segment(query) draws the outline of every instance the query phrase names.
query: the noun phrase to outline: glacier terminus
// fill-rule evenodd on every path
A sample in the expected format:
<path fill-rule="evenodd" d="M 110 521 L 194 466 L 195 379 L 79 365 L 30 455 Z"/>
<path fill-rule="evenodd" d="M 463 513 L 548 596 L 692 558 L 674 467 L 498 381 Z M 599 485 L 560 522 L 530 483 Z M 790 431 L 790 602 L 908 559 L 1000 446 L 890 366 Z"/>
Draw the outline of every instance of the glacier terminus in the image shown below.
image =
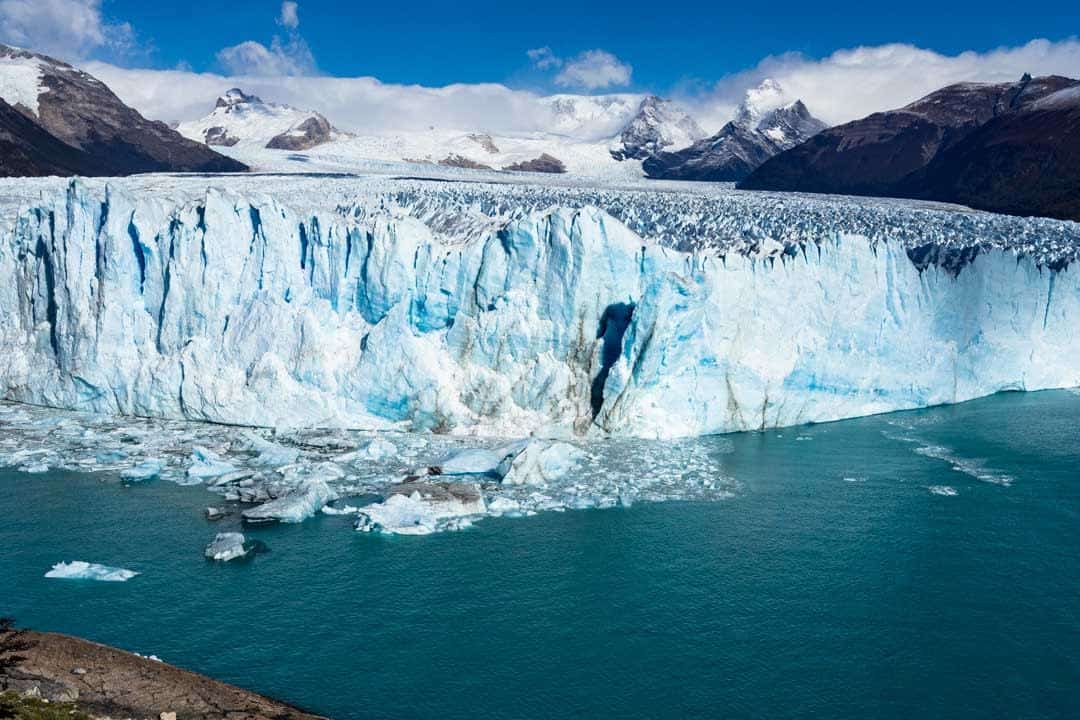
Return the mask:
<path fill-rule="evenodd" d="M 5 181 L 0 272 L 15 280 L 0 288 L 0 337 L 8 350 L 0 366 L 0 391 L 7 400 L 83 411 L 253 426 L 415 430 L 494 436 L 625 436 L 669 438 L 787 426 L 962 401 L 1002 391 L 1078 386 L 1080 284 L 1072 261 L 1080 229 L 1072 222 L 1011 218 L 940 205 L 743 193 L 721 186 L 688 190 L 674 183 L 653 190 L 381 178 L 148 178 L 102 181 Z"/>

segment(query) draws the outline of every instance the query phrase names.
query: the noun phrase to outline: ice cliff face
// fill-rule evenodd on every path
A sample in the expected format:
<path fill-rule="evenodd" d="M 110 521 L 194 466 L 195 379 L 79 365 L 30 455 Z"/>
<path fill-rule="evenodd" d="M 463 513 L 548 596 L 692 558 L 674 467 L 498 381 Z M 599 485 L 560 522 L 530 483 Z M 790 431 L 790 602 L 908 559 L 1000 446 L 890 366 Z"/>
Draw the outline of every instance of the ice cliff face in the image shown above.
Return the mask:
<path fill-rule="evenodd" d="M 74 185 L 24 208 L 0 244 L 0 316 L 0 394 L 11 400 L 97 411 L 250 425 L 388 427 L 510 435 L 539 431 L 670 437 L 788 425 L 966 400 L 998 391 L 1080 385 L 1080 335 L 1071 329 L 1080 315 L 1080 286 L 1074 266 L 1052 270 L 1004 248 L 967 252 L 963 263 L 944 268 L 930 250 L 915 252 L 893 239 L 820 229 L 815 243 L 763 243 L 748 253 L 683 253 L 643 239 L 609 214 L 593 207 L 534 210 L 451 240 L 385 198 L 359 212 L 297 211 L 267 197 L 210 190 L 193 200 Z"/>

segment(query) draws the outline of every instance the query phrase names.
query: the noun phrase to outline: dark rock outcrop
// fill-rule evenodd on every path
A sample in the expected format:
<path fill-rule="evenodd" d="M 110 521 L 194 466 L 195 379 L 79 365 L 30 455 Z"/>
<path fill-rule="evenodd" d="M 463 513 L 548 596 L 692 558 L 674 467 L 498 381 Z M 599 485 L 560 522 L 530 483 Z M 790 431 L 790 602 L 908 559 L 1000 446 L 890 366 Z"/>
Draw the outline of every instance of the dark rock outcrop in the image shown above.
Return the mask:
<path fill-rule="evenodd" d="M 992 211 L 1080 219 L 1080 139 L 1078 135 L 1079 81 L 1057 76 L 1037 78 L 1023 77 L 1019 82 L 999 84 L 965 83 L 949 86 L 897 110 L 879 113 L 822 132 L 805 143 L 770 159 L 741 183 L 741 188 L 902 197 L 957 202 Z"/>
<path fill-rule="evenodd" d="M 39 175 L 52 173 L 109 176 L 162 171 L 234 172 L 247 170 L 246 166 L 182 136 L 164 123 L 148 120 L 125 104 L 102 83 L 88 74 L 60 61 L 28 51 L 0 45 L 0 56 L 15 64 L 21 61 L 39 67 L 41 91 L 36 114 L 25 108 L 15 107 L 37 130 L 24 125 L 17 138 L 13 133 L 17 125 L 8 121 L 9 142 L 22 147 L 19 173 Z M 61 150 L 42 136 L 42 131 L 70 148 L 69 160 L 59 165 L 45 157 L 43 164 L 25 165 L 29 158 L 40 157 L 45 144 L 52 145 L 55 151 Z M 0 162 L 0 172 L 13 175 L 6 162 Z M 17 163 L 11 162 L 12 171 Z"/>
<path fill-rule="evenodd" d="M 503 169 L 510 171 L 548 173 L 552 173 L 557 174 L 566 172 L 566 167 L 562 161 L 546 153 L 542 153 L 539 157 L 534 159 L 511 164 Z"/>
<path fill-rule="evenodd" d="M 274 137 L 267 143 L 266 148 L 296 151 L 306 150 L 326 142 L 332 138 L 333 128 L 325 117 L 317 113 L 294 126 L 287 131 Z"/>
<path fill-rule="evenodd" d="M 239 141 L 239 139 L 229 135 L 227 129 L 221 126 L 216 126 L 207 129 L 205 132 L 205 141 L 207 145 L 213 146 L 215 145 L 229 147 L 235 146 Z"/>
<path fill-rule="evenodd" d="M 478 162 L 457 154 L 452 154 L 439 161 L 439 165 L 448 167 L 452 167 L 468 169 L 485 170 L 493 170 L 491 166 Z"/>

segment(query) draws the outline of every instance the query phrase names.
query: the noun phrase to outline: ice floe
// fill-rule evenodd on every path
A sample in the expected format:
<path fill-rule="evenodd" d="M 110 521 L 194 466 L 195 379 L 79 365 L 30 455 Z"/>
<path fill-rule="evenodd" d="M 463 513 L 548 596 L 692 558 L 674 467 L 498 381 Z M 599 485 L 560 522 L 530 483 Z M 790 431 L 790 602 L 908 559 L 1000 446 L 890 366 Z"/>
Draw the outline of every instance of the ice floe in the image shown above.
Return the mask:
<path fill-rule="evenodd" d="M 225 562 L 243 557 L 248 553 L 244 546 L 246 537 L 241 533 L 233 532 L 217 533 L 212 542 L 206 547 L 205 554 L 206 558 L 211 560 Z"/>
<path fill-rule="evenodd" d="M 113 417 L 0 402 L 0 467 L 22 468 L 31 463 L 47 466 L 50 470 L 92 473 L 107 481 L 134 483 L 153 478 L 184 484 L 200 483 L 212 497 L 208 519 L 236 516 L 247 522 L 300 522 L 317 514 L 354 519 L 362 514 L 382 532 L 420 532 L 459 529 L 487 517 L 524 517 L 541 512 L 610 507 L 671 500 L 716 500 L 729 497 L 736 484 L 724 474 L 721 457 L 732 449 L 729 439 L 658 441 L 631 439 L 560 440 L 471 438 L 422 433 L 388 433 L 338 430 L 274 431 L 178 421 Z"/>
<path fill-rule="evenodd" d="M 482 515 L 488 510 L 478 485 L 452 482 L 443 483 L 411 482 L 391 488 L 389 497 L 382 502 L 362 508 L 355 526 L 358 531 L 406 535 L 417 535 L 428 534 L 441 530 L 463 529 L 471 524 L 471 518 Z"/>
<path fill-rule="evenodd" d="M 930 486 L 927 488 L 931 494 L 942 496 L 957 496 L 958 492 L 956 489 L 950 486 L 938 485 Z"/>
<path fill-rule="evenodd" d="M 82 561 L 72 561 L 70 562 L 60 562 L 54 565 L 51 570 L 45 573 L 44 577 L 56 579 L 68 579 L 89 580 L 111 582 L 124 582 L 140 574 L 135 571 Z"/>

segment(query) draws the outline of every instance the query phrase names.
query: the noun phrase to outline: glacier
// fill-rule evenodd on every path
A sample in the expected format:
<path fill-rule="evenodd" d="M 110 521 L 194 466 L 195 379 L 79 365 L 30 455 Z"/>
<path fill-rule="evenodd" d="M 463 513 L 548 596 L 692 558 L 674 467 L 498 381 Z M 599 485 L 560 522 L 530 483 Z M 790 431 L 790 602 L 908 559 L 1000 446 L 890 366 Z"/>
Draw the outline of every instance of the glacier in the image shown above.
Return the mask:
<path fill-rule="evenodd" d="M 1080 230 L 1076 223 L 1002 217 L 935 205 L 743 193 L 721 188 L 687 190 L 660 184 L 656 190 L 360 178 L 152 178 L 105 182 L 55 181 L 0 188 L 0 275 L 12 280 L 0 285 L 0 397 L 17 402 L 101 413 L 285 429 L 315 427 L 415 431 L 510 438 L 526 436 L 674 438 L 795 425 L 968 400 L 994 392 L 1080 386 L 1080 334 L 1071 330 L 1080 314 L 1080 282 L 1073 262 Z M 208 454 L 192 466 L 196 478 L 228 470 Z M 307 516 L 324 497 L 320 491 L 292 508 L 285 515 Z"/>

